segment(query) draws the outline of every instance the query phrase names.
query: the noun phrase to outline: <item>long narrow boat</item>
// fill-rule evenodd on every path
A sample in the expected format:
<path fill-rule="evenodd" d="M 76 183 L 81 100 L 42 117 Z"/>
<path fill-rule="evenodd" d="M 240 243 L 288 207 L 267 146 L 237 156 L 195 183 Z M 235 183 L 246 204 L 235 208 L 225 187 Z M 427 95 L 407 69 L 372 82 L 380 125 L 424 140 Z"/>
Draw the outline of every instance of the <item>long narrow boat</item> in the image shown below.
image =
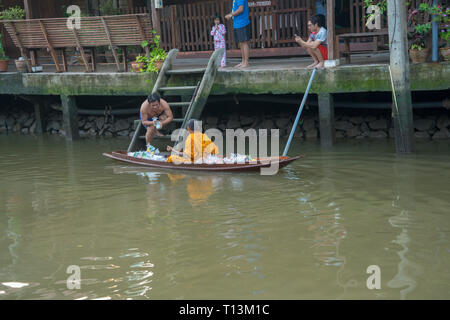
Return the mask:
<path fill-rule="evenodd" d="M 291 157 L 279 157 L 265 158 L 260 161 L 241 164 L 177 164 L 161 161 L 157 161 L 132 157 L 128 156 L 126 151 L 114 151 L 107 153 L 103 153 L 103 155 L 109 158 L 120 161 L 133 164 L 162 169 L 192 170 L 205 171 L 223 171 L 227 172 L 250 171 L 256 171 L 261 168 L 268 167 L 278 164 L 279 168 L 283 168 L 292 162 L 303 157 L 302 155 L 290 158 Z"/>

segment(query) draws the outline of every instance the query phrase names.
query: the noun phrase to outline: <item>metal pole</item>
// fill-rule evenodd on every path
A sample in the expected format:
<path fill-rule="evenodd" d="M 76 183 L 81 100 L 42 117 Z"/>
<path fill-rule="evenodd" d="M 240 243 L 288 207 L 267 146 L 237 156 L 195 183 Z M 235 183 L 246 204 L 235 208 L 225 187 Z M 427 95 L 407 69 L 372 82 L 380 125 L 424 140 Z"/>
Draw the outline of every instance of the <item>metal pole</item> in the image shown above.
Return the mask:
<path fill-rule="evenodd" d="M 438 62 L 438 22 L 434 21 L 436 17 L 434 14 L 432 17 L 433 20 L 432 25 L 432 61 L 434 62 Z M 438 5 L 438 0 L 433 0 L 433 5 Z"/>
<path fill-rule="evenodd" d="M 283 156 L 286 156 L 293 138 L 296 129 L 303 109 L 307 99 L 308 94 L 312 84 L 312 82 L 315 76 L 317 69 L 314 69 L 310 79 L 306 90 L 304 95 L 298 112 L 289 137 L 287 144 L 283 153 Z"/>

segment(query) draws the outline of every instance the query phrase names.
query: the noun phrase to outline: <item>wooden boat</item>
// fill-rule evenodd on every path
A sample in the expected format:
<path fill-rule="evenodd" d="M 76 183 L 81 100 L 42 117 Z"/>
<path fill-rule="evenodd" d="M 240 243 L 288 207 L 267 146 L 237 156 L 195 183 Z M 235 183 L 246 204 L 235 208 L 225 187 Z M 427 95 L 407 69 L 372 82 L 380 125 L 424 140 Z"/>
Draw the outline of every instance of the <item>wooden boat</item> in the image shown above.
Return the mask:
<path fill-rule="evenodd" d="M 128 156 L 126 151 L 112 151 L 114 152 L 103 153 L 103 155 L 109 158 L 127 163 L 162 169 L 192 170 L 205 171 L 219 171 L 228 172 L 251 171 L 257 171 L 261 168 L 268 167 L 278 162 L 279 168 L 283 168 L 292 162 L 303 157 L 302 155 L 290 158 L 291 157 L 274 157 L 261 159 L 261 161 L 253 162 L 242 164 L 177 164 L 160 161 L 157 161 L 132 157 Z M 269 159 L 272 162 L 268 164 Z"/>

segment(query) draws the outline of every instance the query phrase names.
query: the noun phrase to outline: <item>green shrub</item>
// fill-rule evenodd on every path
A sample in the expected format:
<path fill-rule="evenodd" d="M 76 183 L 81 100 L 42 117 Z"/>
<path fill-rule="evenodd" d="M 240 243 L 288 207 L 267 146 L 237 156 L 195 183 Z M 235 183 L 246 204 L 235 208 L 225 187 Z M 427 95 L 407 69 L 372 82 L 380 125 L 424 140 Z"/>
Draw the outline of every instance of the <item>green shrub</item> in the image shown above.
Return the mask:
<path fill-rule="evenodd" d="M 167 54 L 164 49 L 160 47 L 160 36 L 156 34 L 156 30 L 153 30 L 154 37 L 153 42 L 149 45 L 148 41 L 143 41 L 141 44 L 142 48 L 150 47 L 150 55 L 139 55 L 135 60 L 142 65 L 141 73 L 153 72 L 157 72 L 159 71 L 155 63 L 157 61 L 163 61 L 167 58 Z"/>
<path fill-rule="evenodd" d="M 14 7 L 11 7 L 8 9 L 1 11 L 0 12 L 0 20 L 21 20 L 25 18 L 25 10 L 18 6 Z"/>

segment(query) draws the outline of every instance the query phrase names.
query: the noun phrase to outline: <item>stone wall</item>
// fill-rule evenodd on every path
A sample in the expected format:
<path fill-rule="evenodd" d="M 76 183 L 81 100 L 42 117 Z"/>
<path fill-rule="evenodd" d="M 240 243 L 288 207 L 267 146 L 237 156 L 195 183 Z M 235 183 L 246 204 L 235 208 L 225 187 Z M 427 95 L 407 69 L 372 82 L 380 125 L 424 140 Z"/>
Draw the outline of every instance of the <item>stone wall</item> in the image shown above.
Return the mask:
<path fill-rule="evenodd" d="M 269 112 L 262 110 L 255 117 L 256 111 L 224 112 L 220 109 L 207 109 L 202 119 L 204 129 L 217 128 L 221 130 L 241 128 L 245 130 L 250 128 L 259 129 L 280 129 L 280 135 L 285 137 L 289 135 L 296 114 L 295 110 L 276 112 Z M 388 110 L 376 111 L 354 109 L 349 111 L 341 110 L 336 110 L 335 121 L 336 137 L 352 139 L 375 138 L 380 139 L 394 137 L 393 123 Z M 79 122 L 80 136 L 86 137 L 102 136 L 106 137 L 125 136 L 133 136 L 133 124 L 138 116 L 116 116 L 112 117 L 79 115 Z M 431 139 L 450 139 L 450 111 L 443 109 L 437 109 L 433 112 L 426 110 L 415 113 L 414 125 L 416 138 Z M 16 107 L 0 109 L 0 134 L 10 133 L 31 134 L 36 134 L 36 126 L 33 108 L 25 107 L 20 108 Z M 320 136 L 317 109 L 305 111 L 295 134 L 295 138 L 316 139 Z M 45 114 L 45 133 L 64 135 L 62 119 L 62 112 L 51 110 Z"/>
<path fill-rule="evenodd" d="M 367 138 L 394 138 L 394 124 L 390 114 L 387 110 L 337 110 L 335 117 L 335 126 L 336 138 L 360 139 Z M 212 128 L 216 127 L 222 130 L 226 128 L 232 129 L 241 128 L 245 130 L 249 128 L 262 129 L 272 129 L 279 128 L 281 136 L 288 136 L 295 120 L 296 112 L 286 113 L 264 113 L 258 116 L 246 114 L 240 114 L 236 112 L 234 113 L 219 115 L 207 115 L 204 119 L 206 128 Z M 450 139 L 450 111 L 443 109 L 436 109 L 440 111 L 428 112 L 423 110 L 414 116 L 415 137 L 423 139 Z M 304 112 L 302 116 L 295 134 L 296 138 L 315 139 L 320 138 L 319 122 L 317 112 L 309 110 Z"/>

